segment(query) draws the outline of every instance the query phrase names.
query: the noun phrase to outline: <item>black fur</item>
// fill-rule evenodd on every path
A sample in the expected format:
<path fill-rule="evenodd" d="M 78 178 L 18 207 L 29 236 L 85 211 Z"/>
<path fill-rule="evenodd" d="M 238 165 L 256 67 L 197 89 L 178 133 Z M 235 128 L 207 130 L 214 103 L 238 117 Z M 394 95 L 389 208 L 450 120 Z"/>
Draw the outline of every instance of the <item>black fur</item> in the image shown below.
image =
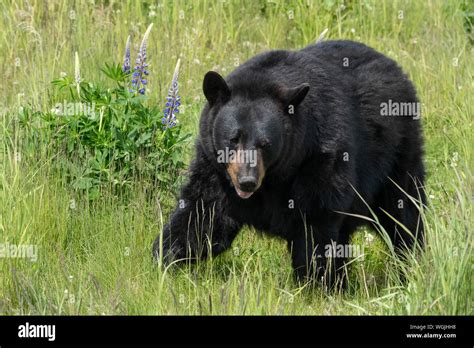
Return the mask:
<path fill-rule="evenodd" d="M 260 54 L 240 66 L 224 80 L 216 73 L 207 73 L 204 83 L 204 92 L 209 102 L 202 112 L 199 138 L 196 144 L 196 156 L 191 165 L 188 183 L 182 188 L 180 201 L 163 232 L 163 260 L 168 264 L 174 260 L 204 258 L 211 252 L 214 256 L 228 249 L 244 224 L 287 240 L 296 274 L 301 279 L 324 279 L 332 285 L 345 260 L 340 258 L 328 263 L 323 247 L 334 241 L 340 244 L 348 244 L 351 233 L 366 220 L 346 215 L 341 212 L 371 216 L 361 197 L 371 207 L 390 236 L 397 250 L 412 246 L 416 240 L 423 244 L 423 229 L 417 208 L 394 183 L 410 195 L 424 202 L 423 184 L 424 178 L 422 139 L 420 121 L 410 117 L 381 116 L 381 102 L 418 102 L 413 85 L 395 62 L 365 45 L 349 41 L 328 41 L 309 46 L 299 51 L 272 51 Z M 265 176 L 260 186 L 248 200 L 240 198 L 232 186 L 225 164 L 217 162 L 216 150 L 237 145 L 234 140 L 247 148 L 262 149 Z M 382 211 L 388 213 L 407 227 L 417 237 L 413 238 Z M 160 235 L 153 245 L 153 256 L 160 257 Z M 289 113 L 288 105 L 294 107 L 294 114 Z"/>

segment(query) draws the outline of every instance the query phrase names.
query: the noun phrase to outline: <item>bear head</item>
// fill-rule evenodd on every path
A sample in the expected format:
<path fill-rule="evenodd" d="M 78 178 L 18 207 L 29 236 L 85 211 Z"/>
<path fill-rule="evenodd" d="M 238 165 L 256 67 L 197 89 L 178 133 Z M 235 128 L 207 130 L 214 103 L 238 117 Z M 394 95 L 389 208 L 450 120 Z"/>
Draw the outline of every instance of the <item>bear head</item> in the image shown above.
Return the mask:
<path fill-rule="evenodd" d="M 283 160 L 289 146 L 288 139 L 291 134 L 292 123 L 291 118 L 296 109 L 306 96 L 309 90 L 309 86 L 306 82 L 295 86 L 286 86 L 264 82 L 256 74 L 245 79 L 235 80 L 230 79 L 229 83 L 216 72 L 210 71 L 205 75 L 203 83 L 203 91 L 208 102 L 201 118 L 201 139 L 204 143 L 205 151 L 220 168 L 225 169 L 224 173 L 240 198 L 247 199 L 260 188 L 265 177 L 278 162 Z"/>

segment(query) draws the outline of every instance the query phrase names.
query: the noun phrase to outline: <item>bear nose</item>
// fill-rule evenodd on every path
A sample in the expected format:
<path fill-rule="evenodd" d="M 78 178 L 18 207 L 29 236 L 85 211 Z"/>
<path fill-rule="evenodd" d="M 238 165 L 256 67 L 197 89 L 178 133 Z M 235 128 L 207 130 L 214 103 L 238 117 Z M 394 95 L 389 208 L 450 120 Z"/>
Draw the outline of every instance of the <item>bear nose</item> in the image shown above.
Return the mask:
<path fill-rule="evenodd" d="M 255 177 L 251 176 L 244 176 L 238 179 L 238 181 L 239 185 L 241 190 L 247 192 L 253 192 L 255 189 L 257 185 L 257 181 Z"/>

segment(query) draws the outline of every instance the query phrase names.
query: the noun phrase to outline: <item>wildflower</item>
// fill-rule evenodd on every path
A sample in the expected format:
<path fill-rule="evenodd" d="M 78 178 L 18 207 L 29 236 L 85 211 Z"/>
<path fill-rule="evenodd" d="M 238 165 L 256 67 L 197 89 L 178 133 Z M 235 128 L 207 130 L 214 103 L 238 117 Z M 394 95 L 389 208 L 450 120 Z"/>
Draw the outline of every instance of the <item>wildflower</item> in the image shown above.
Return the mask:
<path fill-rule="evenodd" d="M 178 94 L 178 79 L 180 63 L 180 59 L 178 59 L 174 72 L 171 85 L 168 92 L 166 99 L 167 100 L 165 109 L 164 110 L 164 116 L 162 119 L 162 124 L 167 128 L 171 128 L 175 126 L 177 121 L 176 116 L 179 112 L 179 106 L 181 105 L 180 101 L 180 97 Z"/>
<path fill-rule="evenodd" d="M 127 39 L 124 57 L 124 61 L 122 69 L 123 72 L 127 74 L 130 73 L 131 68 L 130 63 L 130 34 Z"/>
<path fill-rule="evenodd" d="M 365 232 L 365 234 L 364 238 L 367 243 L 372 243 L 374 239 L 374 237 L 371 233 Z"/>
<path fill-rule="evenodd" d="M 451 162 L 450 166 L 453 168 L 457 167 L 457 163 L 459 159 L 459 155 L 458 152 L 453 152 L 451 160 Z"/>
<path fill-rule="evenodd" d="M 153 25 L 152 22 L 147 29 L 142 40 L 136 60 L 133 74 L 132 75 L 132 91 L 137 91 L 141 94 L 145 94 L 147 82 L 146 77 L 149 73 L 147 69 L 148 65 L 146 62 L 146 50 L 147 40 L 151 29 Z"/>

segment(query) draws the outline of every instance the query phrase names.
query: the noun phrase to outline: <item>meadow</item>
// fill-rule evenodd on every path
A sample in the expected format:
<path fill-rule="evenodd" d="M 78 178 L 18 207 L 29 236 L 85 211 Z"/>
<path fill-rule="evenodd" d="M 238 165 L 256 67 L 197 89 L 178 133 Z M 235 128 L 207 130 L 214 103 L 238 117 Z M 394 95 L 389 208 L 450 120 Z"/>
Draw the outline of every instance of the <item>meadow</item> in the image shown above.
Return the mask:
<path fill-rule="evenodd" d="M 0 5 L 0 245 L 29 245 L 37 248 L 37 259 L 0 256 L 0 314 L 129 315 L 208 315 L 212 314 L 279 315 L 439 315 L 473 315 L 473 143 L 473 4 L 467 0 L 297 1 L 236 1 L 228 0 L 168 1 L 96 0 L 86 1 L 4 0 Z M 427 243 L 424 252 L 407 255 L 407 262 L 401 263 L 374 230 L 360 229 L 352 242 L 364 249 L 364 257 L 355 258 L 350 264 L 348 290 L 334 293 L 298 285 L 293 278 L 290 259 L 285 242 L 245 228 L 228 252 L 212 260 L 176 269 L 164 269 L 152 264 L 151 245 L 176 203 L 178 189 L 191 159 L 201 110 L 205 102 L 201 88 L 204 74 L 212 69 L 225 75 L 254 54 L 272 49 L 298 49 L 315 42 L 327 27 L 325 39 L 348 39 L 363 42 L 396 60 L 413 80 L 422 103 L 428 206 L 423 208 Z M 173 167 L 151 167 L 162 176 L 136 175 L 133 168 L 119 191 L 111 169 L 98 164 L 99 178 L 111 181 L 103 185 L 73 185 L 61 163 L 68 163 L 67 171 L 78 167 L 77 138 L 70 138 L 71 148 L 61 149 L 55 136 L 64 128 L 38 132 L 41 122 L 25 116 L 25 112 L 49 114 L 54 105 L 70 97 L 50 83 L 62 76 L 74 76 L 77 54 L 81 77 L 104 87 L 104 95 L 116 85 L 99 70 L 107 64 L 121 64 L 129 34 L 133 55 L 139 48 L 140 39 L 152 22 L 147 51 L 149 76 L 145 98 L 138 100 L 148 114 L 160 120 L 177 60 L 180 59 L 179 91 L 182 105 L 177 117 L 182 134 L 190 134 L 172 160 Z M 100 121 L 93 121 L 86 132 L 100 130 Z M 151 135 L 150 152 L 160 142 Z M 399 269 L 405 274 L 406 282 L 399 280 Z M 146 128 L 146 121 L 137 126 Z"/>

